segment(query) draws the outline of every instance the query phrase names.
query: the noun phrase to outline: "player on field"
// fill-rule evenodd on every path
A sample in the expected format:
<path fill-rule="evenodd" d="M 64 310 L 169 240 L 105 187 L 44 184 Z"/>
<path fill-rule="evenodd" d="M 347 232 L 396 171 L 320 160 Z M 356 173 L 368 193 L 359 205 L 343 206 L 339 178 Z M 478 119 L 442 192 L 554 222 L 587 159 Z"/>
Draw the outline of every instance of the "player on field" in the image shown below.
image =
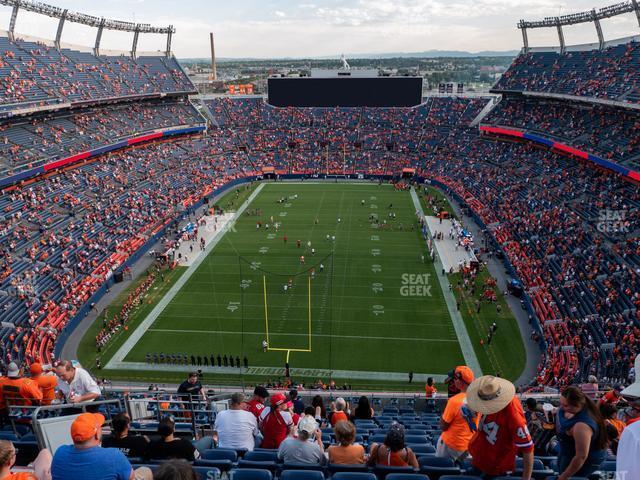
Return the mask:
<path fill-rule="evenodd" d="M 268 343 L 266 339 L 263 339 L 262 344 L 262 346 L 263 352 L 267 352 L 268 347 Z"/>

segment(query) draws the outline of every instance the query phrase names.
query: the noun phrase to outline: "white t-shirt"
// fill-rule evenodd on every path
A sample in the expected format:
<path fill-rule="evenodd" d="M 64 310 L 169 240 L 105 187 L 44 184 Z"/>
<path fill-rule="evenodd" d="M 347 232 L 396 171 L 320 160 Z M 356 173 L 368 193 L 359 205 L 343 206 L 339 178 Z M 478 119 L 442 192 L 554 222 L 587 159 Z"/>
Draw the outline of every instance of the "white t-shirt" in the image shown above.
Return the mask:
<path fill-rule="evenodd" d="M 95 381 L 87 371 L 78 367 L 75 370 L 75 374 L 73 379 L 70 384 L 58 377 L 58 387 L 60 391 L 62 391 L 68 401 L 71 401 L 71 396 L 82 396 L 88 393 L 94 393 L 101 394 L 100 388 Z"/>
<path fill-rule="evenodd" d="M 640 471 L 640 421 L 636 421 L 624 429 L 619 441 L 618 449 L 616 459 L 616 470 L 620 478 L 630 480 L 636 476 Z"/>
<path fill-rule="evenodd" d="M 254 448 L 254 437 L 259 434 L 258 426 L 256 418 L 252 413 L 244 410 L 225 410 L 218 413 L 215 420 L 214 429 L 218 434 L 219 448 L 242 449 L 246 449 L 251 452 Z"/>

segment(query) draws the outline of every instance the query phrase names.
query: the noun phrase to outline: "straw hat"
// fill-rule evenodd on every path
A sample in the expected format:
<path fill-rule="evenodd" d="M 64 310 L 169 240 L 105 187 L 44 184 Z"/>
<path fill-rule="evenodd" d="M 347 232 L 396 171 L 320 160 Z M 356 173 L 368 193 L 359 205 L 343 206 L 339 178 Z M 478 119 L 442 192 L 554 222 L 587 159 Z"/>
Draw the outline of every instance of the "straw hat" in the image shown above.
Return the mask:
<path fill-rule="evenodd" d="M 487 415 L 499 412 L 507 406 L 512 401 L 515 394 L 515 387 L 511 382 L 502 378 L 487 375 L 478 378 L 471 383 L 467 390 L 467 405 L 474 411 Z"/>

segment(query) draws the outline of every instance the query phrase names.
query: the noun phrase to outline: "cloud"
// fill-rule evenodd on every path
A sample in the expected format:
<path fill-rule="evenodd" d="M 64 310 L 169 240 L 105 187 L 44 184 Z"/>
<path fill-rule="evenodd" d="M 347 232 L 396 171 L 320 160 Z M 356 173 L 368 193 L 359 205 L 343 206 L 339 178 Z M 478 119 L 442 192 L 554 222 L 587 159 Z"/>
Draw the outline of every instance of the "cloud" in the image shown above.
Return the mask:
<path fill-rule="evenodd" d="M 377 53 L 436 49 L 483 50 L 509 50 L 521 48 L 521 35 L 515 24 L 522 18 L 536 19 L 592 9 L 593 0 L 572 0 L 561 5 L 555 0 L 317 0 L 299 3 L 289 0 L 246 0 L 240 4 L 193 0 L 189 9 L 178 8 L 173 0 L 160 0 L 131 2 L 127 0 L 106 0 L 96 3 L 79 0 L 56 0 L 56 5 L 92 15 L 163 25 L 175 25 L 177 32 L 173 39 L 173 51 L 180 57 L 205 57 L 209 55 L 208 33 L 214 31 L 217 55 L 224 57 L 269 57 L 338 55 L 342 52 Z M 20 12 L 16 31 L 48 38 L 55 37 L 56 19 Z M 612 39 L 634 34 L 637 29 L 634 15 L 629 15 L 604 21 L 603 29 L 607 38 Z M 92 47 L 95 38 L 95 29 L 66 23 L 63 41 Z M 591 24 L 566 29 L 567 43 L 582 43 L 595 41 L 595 30 Z M 131 34 L 104 32 L 103 48 L 130 50 Z M 556 31 L 550 29 L 530 31 L 528 36 L 533 46 L 557 44 Z M 163 50 L 166 39 L 152 35 L 143 35 L 140 39 L 139 50 Z M 0 6 L 0 24 L 8 25 L 11 9 Z"/>

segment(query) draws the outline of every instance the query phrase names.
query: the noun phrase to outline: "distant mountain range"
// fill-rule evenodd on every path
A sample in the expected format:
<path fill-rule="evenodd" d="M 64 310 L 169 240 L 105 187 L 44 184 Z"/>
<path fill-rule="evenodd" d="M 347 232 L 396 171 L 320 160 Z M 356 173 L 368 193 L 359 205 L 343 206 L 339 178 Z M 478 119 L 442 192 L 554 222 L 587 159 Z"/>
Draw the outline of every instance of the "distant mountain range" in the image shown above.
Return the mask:
<path fill-rule="evenodd" d="M 345 54 L 347 59 L 379 59 L 402 58 L 439 58 L 444 57 L 461 58 L 484 57 L 515 57 L 520 52 L 517 50 L 501 51 L 487 51 L 473 52 L 450 50 L 429 50 L 421 52 L 403 52 L 381 53 L 357 54 Z M 216 60 L 220 62 L 231 61 L 254 61 L 277 60 L 316 60 L 339 59 L 338 55 L 330 56 L 308 57 L 259 58 L 253 57 L 220 57 Z M 179 58 L 180 61 L 189 63 L 198 62 L 209 62 L 210 58 Z"/>

